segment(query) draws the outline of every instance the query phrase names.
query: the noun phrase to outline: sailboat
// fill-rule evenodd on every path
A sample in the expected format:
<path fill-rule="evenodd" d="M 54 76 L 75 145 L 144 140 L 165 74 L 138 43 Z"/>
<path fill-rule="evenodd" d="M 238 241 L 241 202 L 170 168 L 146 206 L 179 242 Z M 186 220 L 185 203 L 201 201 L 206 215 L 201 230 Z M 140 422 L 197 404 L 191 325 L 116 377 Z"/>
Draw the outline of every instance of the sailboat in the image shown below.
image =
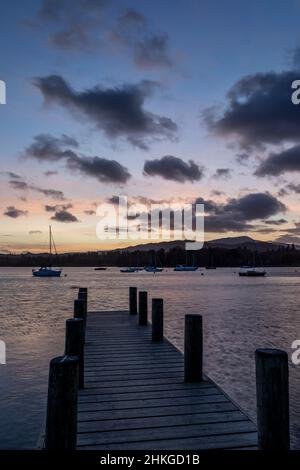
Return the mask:
<path fill-rule="evenodd" d="M 52 269 L 51 265 L 47 266 L 46 264 L 45 266 L 43 266 L 38 269 L 33 269 L 32 272 L 33 276 L 38 277 L 60 277 L 61 275 L 62 270 L 56 269 Z M 52 244 L 54 249 L 56 256 L 57 254 L 56 248 L 51 229 L 51 226 L 49 226 L 49 249 L 50 255 L 49 257 L 51 261 L 52 255 Z"/>
<path fill-rule="evenodd" d="M 197 270 L 198 270 L 198 266 L 195 266 L 194 259 L 194 255 L 193 258 L 193 264 L 191 265 L 188 264 L 188 253 L 186 250 L 186 264 L 184 265 L 176 265 L 174 269 L 174 271 L 179 272 L 193 272 Z"/>

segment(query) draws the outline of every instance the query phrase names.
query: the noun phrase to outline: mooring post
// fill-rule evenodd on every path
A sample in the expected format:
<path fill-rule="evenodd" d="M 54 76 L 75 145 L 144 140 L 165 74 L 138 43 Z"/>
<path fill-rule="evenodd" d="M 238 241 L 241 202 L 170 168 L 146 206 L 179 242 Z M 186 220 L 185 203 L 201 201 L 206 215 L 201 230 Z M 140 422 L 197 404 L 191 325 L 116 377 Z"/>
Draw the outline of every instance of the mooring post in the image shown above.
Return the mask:
<path fill-rule="evenodd" d="M 163 332 L 163 299 L 159 299 L 156 298 L 152 299 L 152 341 L 157 342 L 162 342 L 164 337 Z"/>
<path fill-rule="evenodd" d="M 87 301 L 88 303 L 87 296 L 87 292 L 79 290 L 78 295 L 78 300 L 82 300 L 84 301 L 85 309 L 85 317 L 87 317 Z"/>
<path fill-rule="evenodd" d="M 85 301 L 84 299 L 75 299 L 74 302 L 74 318 L 80 318 L 84 320 L 84 331 L 86 328 L 86 321 L 87 317 Z"/>
<path fill-rule="evenodd" d="M 48 394 L 45 445 L 45 450 L 74 450 L 76 447 L 77 425 L 77 409 L 78 387 L 78 372 L 79 362 L 78 357 L 70 356 L 62 356 L 51 359 L 49 371 Z"/>
<path fill-rule="evenodd" d="M 66 320 L 65 350 L 65 355 L 73 356 L 77 356 L 79 360 L 79 380 L 78 384 L 80 390 L 84 388 L 84 320 L 81 318 L 72 318 Z"/>
<path fill-rule="evenodd" d="M 289 450 L 290 445 L 289 422 L 289 398 L 288 355 L 285 351 L 274 349 L 257 349 L 255 353 L 256 365 L 256 383 L 257 405 L 258 446 L 262 450 Z"/>
<path fill-rule="evenodd" d="M 139 323 L 138 321 L 139 326 L 147 326 L 148 320 L 148 295 L 146 291 L 140 291 L 139 294 Z"/>
<path fill-rule="evenodd" d="M 137 313 L 137 288 L 135 287 L 129 287 L 129 311 L 130 315 L 136 315 Z"/>
<path fill-rule="evenodd" d="M 203 337 L 202 316 L 195 314 L 186 314 L 185 317 L 184 351 L 184 378 L 185 382 L 198 382 L 202 381 L 203 375 Z"/>

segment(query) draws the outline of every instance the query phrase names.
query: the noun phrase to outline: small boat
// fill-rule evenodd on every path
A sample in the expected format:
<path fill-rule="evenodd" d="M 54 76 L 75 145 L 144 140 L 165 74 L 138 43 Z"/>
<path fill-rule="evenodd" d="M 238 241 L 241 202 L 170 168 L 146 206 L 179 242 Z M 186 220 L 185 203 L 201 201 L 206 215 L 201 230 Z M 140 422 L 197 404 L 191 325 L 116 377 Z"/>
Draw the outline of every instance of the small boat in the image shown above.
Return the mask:
<path fill-rule="evenodd" d="M 259 269 L 246 267 L 242 267 L 238 274 L 239 274 L 240 277 L 263 277 L 266 275 L 266 271 L 263 269 Z"/>
<path fill-rule="evenodd" d="M 54 269 L 52 268 L 50 263 L 50 265 L 46 265 L 41 267 L 38 269 L 33 269 L 31 274 L 35 277 L 60 277 L 61 275 L 62 270 L 60 269 Z M 52 243 L 55 251 L 56 256 L 57 254 L 56 248 L 51 229 L 51 226 L 49 226 L 49 259 L 51 262 L 52 254 Z"/>
<path fill-rule="evenodd" d="M 43 266 L 36 270 L 32 270 L 32 272 L 33 276 L 38 277 L 60 277 L 61 275 L 62 270 L 60 270 L 52 269 L 51 267 L 47 266 Z"/>
<path fill-rule="evenodd" d="M 138 271 L 137 269 L 132 267 L 127 267 L 129 268 L 121 268 L 120 271 L 122 273 L 134 273 Z"/>
<path fill-rule="evenodd" d="M 94 270 L 97 271 L 103 271 L 107 270 L 107 267 L 95 267 Z"/>
<path fill-rule="evenodd" d="M 181 272 L 190 272 L 195 271 L 199 268 L 196 266 L 191 266 L 181 265 L 177 265 L 174 269 L 174 271 Z"/>
<path fill-rule="evenodd" d="M 163 268 L 161 268 L 154 266 L 146 266 L 145 269 L 146 272 L 156 273 L 158 272 L 162 272 L 163 270 Z"/>
<path fill-rule="evenodd" d="M 205 269 L 208 270 L 217 269 L 215 266 L 206 266 Z"/>

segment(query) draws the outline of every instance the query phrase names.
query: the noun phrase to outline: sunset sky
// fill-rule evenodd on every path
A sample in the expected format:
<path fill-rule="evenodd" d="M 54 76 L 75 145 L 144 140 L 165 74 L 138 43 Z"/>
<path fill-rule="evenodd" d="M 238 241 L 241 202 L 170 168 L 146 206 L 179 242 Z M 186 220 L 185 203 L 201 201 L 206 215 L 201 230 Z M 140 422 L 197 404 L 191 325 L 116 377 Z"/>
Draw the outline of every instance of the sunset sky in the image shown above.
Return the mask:
<path fill-rule="evenodd" d="M 48 244 L 48 227 L 51 223 L 58 251 L 96 250 L 118 246 L 96 238 L 96 206 L 102 202 L 114 202 L 117 195 L 128 195 L 130 202 L 153 202 L 158 201 L 205 202 L 205 236 L 206 240 L 228 236 L 248 235 L 256 239 L 300 243 L 300 107 L 291 103 L 292 81 L 300 78 L 300 0 L 226 0 L 141 0 L 137 1 L 113 0 L 12 0 L 1 4 L 0 26 L 1 48 L 0 80 L 4 80 L 7 88 L 6 104 L 0 105 L 0 215 L 0 252 L 43 251 Z"/>

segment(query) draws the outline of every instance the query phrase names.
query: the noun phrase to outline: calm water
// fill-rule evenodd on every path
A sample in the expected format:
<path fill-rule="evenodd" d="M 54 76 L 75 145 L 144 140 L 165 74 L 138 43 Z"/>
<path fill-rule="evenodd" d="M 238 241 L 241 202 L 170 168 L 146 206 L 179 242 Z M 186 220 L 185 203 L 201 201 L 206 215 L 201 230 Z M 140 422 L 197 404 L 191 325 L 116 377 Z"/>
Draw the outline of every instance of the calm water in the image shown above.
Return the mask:
<path fill-rule="evenodd" d="M 185 313 L 200 313 L 204 316 L 205 338 L 205 371 L 213 379 L 255 419 L 255 406 L 254 351 L 256 347 L 272 347 L 283 348 L 291 355 L 291 343 L 300 337 L 300 269 L 274 268 L 268 270 L 268 277 L 255 279 L 239 278 L 233 269 L 219 269 L 215 271 L 188 273 L 175 273 L 171 270 L 155 275 L 149 273 L 121 274 L 118 269 L 113 268 L 106 272 L 96 271 L 90 268 L 65 268 L 64 272 L 67 276 L 60 279 L 46 279 L 32 278 L 30 268 L 0 268 L 0 338 L 6 342 L 7 352 L 7 365 L 0 365 L 0 449 L 17 449 L 34 447 L 44 418 L 46 400 L 49 359 L 63 353 L 65 319 L 72 316 L 74 298 L 80 285 L 89 287 L 89 309 L 94 310 L 127 308 L 128 288 L 130 284 L 149 291 L 150 296 L 162 296 L 165 301 L 165 315 L 166 335 L 181 349 L 183 344 L 183 322 Z M 293 448 L 300 448 L 300 364 L 297 368 L 290 361 L 290 404 Z"/>

